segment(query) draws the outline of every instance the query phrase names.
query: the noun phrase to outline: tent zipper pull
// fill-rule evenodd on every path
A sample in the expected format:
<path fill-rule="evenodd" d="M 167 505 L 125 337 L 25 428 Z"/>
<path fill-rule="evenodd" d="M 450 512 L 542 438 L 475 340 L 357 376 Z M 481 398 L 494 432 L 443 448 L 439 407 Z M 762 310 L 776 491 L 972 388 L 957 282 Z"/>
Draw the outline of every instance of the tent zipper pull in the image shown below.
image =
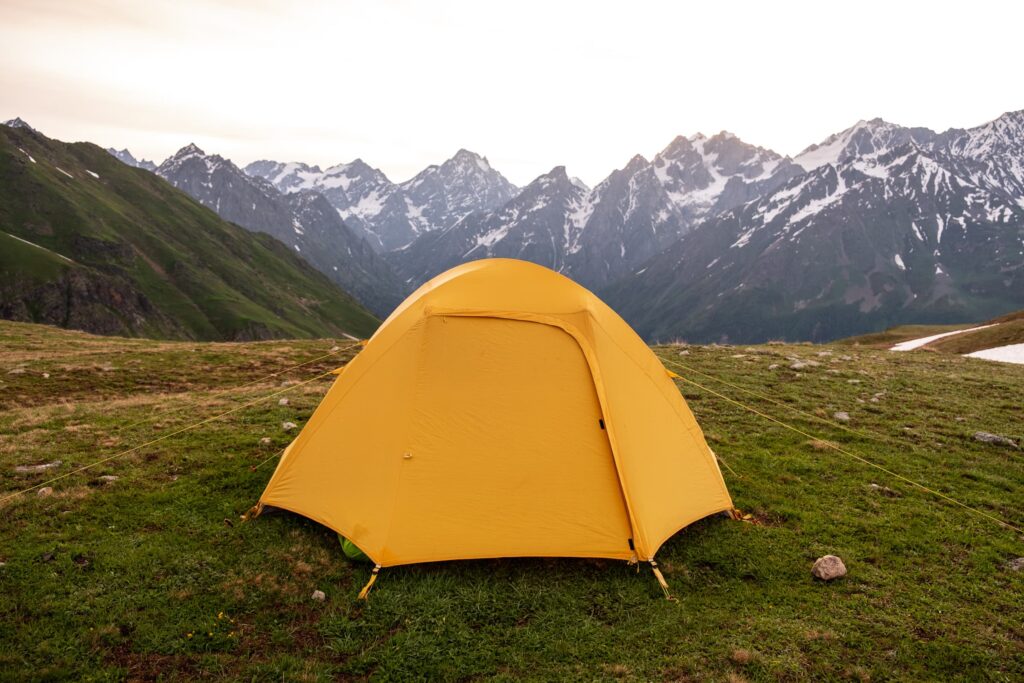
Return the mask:
<path fill-rule="evenodd" d="M 664 593 L 667 600 L 676 601 L 676 599 L 670 594 L 668 585 L 655 560 L 651 559 L 650 563 L 653 573 Z"/>
<path fill-rule="evenodd" d="M 378 576 L 381 566 L 380 564 L 376 564 L 373 570 L 370 578 L 366 585 L 362 589 L 358 595 L 358 599 L 364 600 L 368 600 L 368 595 Z"/>

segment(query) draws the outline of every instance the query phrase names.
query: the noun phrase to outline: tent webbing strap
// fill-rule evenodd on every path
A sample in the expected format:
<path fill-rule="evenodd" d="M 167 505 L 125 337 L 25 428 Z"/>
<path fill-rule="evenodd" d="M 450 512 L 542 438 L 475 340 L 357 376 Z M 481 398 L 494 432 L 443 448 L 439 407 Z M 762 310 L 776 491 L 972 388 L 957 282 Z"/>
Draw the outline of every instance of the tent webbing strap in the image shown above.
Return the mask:
<path fill-rule="evenodd" d="M 809 433 L 707 387 L 685 377 L 677 376 L 676 378 L 711 394 L 728 402 L 807 438 L 817 441 L 838 452 L 885 473 L 917 488 L 990 520 L 1006 528 L 1018 533 L 1024 533 L 1024 530 L 976 507 L 967 504 L 876 463 L 858 454 L 843 448 L 832 442 L 821 438 Z M 683 368 L 682 364 L 665 358 L 660 359 L 664 362 L 673 363 Z M 710 377 L 706 373 L 699 373 Z"/>
<path fill-rule="evenodd" d="M 0 500 L 1 505 L 20 495 L 63 479 L 123 456 L 137 451 L 180 434 L 190 431 L 205 425 L 269 399 L 319 380 L 332 374 L 332 370 L 306 380 L 244 403 L 226 411 L 202 420 L 138 445 L 45 481 L 15 492 Z"/>

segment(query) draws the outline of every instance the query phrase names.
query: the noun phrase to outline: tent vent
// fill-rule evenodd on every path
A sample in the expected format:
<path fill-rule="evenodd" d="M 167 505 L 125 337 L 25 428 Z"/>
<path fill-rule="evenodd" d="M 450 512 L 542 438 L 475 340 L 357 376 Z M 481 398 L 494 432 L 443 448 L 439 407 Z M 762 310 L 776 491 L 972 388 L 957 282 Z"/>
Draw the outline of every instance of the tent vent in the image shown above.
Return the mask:
<path fill-rule="evenodd" d="M 601 419 L 600 417 L 599 422 L 600 427 L 603 431 L 605 428 L 605 423 L 602 417 Z"/>
<path fill-rule="evenodd" d="M 631 551 L 635 549 L 633 537 L 628 539 L 628 544 Z"/>

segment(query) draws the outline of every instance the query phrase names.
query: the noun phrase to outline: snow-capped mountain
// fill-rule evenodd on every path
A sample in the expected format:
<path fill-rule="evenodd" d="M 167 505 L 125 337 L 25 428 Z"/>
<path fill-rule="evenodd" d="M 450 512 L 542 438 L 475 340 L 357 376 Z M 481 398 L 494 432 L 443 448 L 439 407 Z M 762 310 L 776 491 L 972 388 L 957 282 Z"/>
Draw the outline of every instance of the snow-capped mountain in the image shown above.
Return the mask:
<path fill-rule="evenodd" d="M 505 205 L 519 190 L 491 166 L 486 158 L 461 148 L 452 158 L 439 165 L 429 166 L 414 177 L 399 186 L 405 194 L 409 218 L 420 233 L 450 227 L 469 214 L 478 211 L 487 211 Z"/>
<path fill-rule="evenodd" d="M 367 243 L 350 229 L 324 197 L 307 189 L 283 195 L 270 181 L 248 175 L 230 161 L 218 155 L 209 155 L 191 143 L 166 160 L 156 169 L 156 173 L 226 219 L 250 230 L 269 234 L 290 246 L 306 260 L 379 315 L 387 315 L 407 292 L 390 269 Z"/>
<path fill-rule="evenodd" d="M 500 205 L 512 197 L 516 189 L 482 157 L 462 149 L 455 156 L 439 166 L 429 167 L 410 180 L 399 185 L 390 181 L 384 173 L 359 159 L 322 170 L 318 167 L 295 162 L 285 163 L 263 160 L 249 164 L 245 170 L 248 174 L 264 178 L 284 193 L 306 190 L 318 191 L 333 205 L 346 223 L 359 232 L 380 252 L 403 248 L 422 234 L 450 226 L 473 211 L 488 210 Z"/>
<path fill-rule="evenodd" d="M 127 148 L 120 150 L 108 147 L 106 151 L 123 163 L 130 166 L 143 169 L 152 172 L 156 171 L 157 165 L 152 161 L 144 159 L 136 159 Z"/>
<path fill-rule="evenodd" d="M 991 124 L 966 131 L 952 131 L 939 135 L 918 129 L 901 129 L 878 121 L 863 123 L 796 157 L 811 169 L 771 193 L 711 218 L 633 274 L 603 291 L 606 297 L 645 337 L 661 339 L 756 341 L 773 338 L 824 340 L 901 323 L 982 319 L 1024 306 L 1024 205 L 1014 180 L 1022 158 L 1013 145 L 1019 139 L 1019 114 L 1009 114 Z"/>
<path fill-rule="evenodd" d="M 380 252 L 406 245 L 418 234 L 409 217 L 404 197 L 400 189 L 379 170 L 358 159 L 350 163 L 337 165 L 322 171 L 317 167 L 295 162 L 285 163 L 263 160 L 248 165 L 245 170 L 250 175 L 266 179 L 281 191 L 287 193 L 308 190 L 316 191 L 326 198 L 345 222 Z"/>
<path fill-rule="evenodd" d="M 677 138 L 650 162 L 638 154 L 622 169 L 615 171 L 592 190 L 565 175 L 564 168 L 540 177 L 511 201 L 486 215 L 468 217 L 440 236 L 429 235 L 388 256 L 403 277 L 415 285 L 454 264 L 487 256 L 512 255 L 534 261 L 568 274 L 586 286 L 600 287 L 672 244 L 705 217 L 770 191 L 803 170 L 776 153 L 746 144 L 725 131 L 709 139 L 702 135 Z M 537 188 L 558 188 L 565 192 L 544 192 Z"/>
<path fill-rule="evenodd" d="M 450 227 L 426 233 L 410 245 L 385 255 L 408 284 L 417 284 L 459 263 L 490 257 L 504 257 L 524 259 L 560 270 L 565 268 L 567 256 L 572 253 L 587 216 L 587 193 L 571 181 L 563 167 L 559 166 L 535 180 L 497 211 L 472 213 Z"/>
<path fill-rule="evenodd" d="M 1007 113 L 992 121 L 977 127 L 965 130 L 952 129 L 943 133 L 935 148 L 959 160 L 972 182 L 997 190 L 1002 190 L 1011 193 L 1024 208 L 1024 110 Z"/>
<path fill-rule="evenodd" d="M 809 172 L 826 164 L 836 165 L 857 157 L 871 157 L 884 152 L 892 148 L 912 141 L 924 146 L 932 144 L 938 136 L 934 131 L 926 128 L 908 128 L 887 122 L 879 118 L 868 121 L 862 120 L 846 130 L 835 134 L 818 144 L 813 144 L 794 158 L 794 162 Z"/>

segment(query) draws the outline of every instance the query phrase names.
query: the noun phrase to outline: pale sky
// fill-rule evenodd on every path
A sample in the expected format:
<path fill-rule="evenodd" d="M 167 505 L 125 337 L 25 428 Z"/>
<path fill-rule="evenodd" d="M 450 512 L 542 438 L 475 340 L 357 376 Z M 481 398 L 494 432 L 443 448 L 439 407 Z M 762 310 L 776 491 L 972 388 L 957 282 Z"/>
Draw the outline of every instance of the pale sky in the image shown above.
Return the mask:
<path fill-rule="evenodd" d="M 555 0 L 280 2 L 273 0 L 0 0 L 0 120 L 20 116 L 51 137 L 125 148 L 158 162 L 190 141 L 242 164 L 261 158 L 331 165 L 360 157 L 398 182 L 466 147 L 485 156 L 512 181 L 522 185 L 558 164 L 593 185 L 638 152 L 650 158 L 678 135 L 729 130 L 749 142 L 791 155 L 864 117 L 939 129 L 976 126 L 1007 111 L 1024 108 L 1019 31 L 1024 24 L 1024 4 L 1015 2 L 786 1 L 562 2 Z"/>

